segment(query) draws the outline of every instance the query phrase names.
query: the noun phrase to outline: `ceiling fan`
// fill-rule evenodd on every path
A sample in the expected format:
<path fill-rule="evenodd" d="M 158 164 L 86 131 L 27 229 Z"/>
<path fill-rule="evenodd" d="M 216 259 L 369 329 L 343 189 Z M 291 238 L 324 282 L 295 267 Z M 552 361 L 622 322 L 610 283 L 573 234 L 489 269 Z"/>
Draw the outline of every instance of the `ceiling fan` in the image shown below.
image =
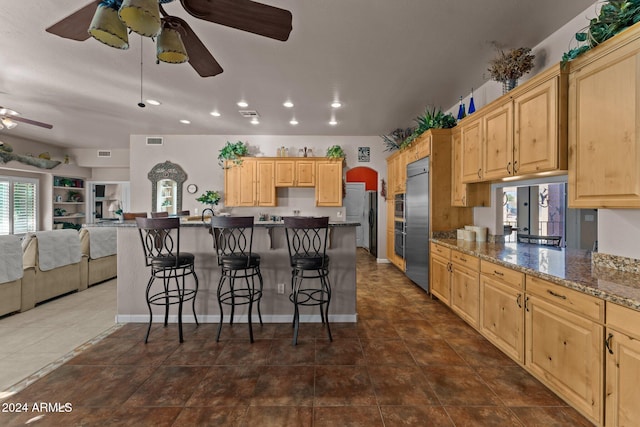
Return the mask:
<path fill-rule="evenodd" d="M 128 48 L 127 30 L 130 30 L 147 37 L 157 37 L 158 49 L 158 60 L 171 63 L 188 62 L 201 77 L 216 76 L 224 71 L 184 19 L 168 15 L 162 5 L 174 0 L 96 0 L 46 29 L 47 32 L 72 40 L 83 41 L 92 36 L 100 41 L 113 47 L 124 49 Z M 292 15 L 290 11 L 248 0 L 180 0 L 181 5 L 191 15 L 197 18 L 281 41 L 286 41 L 292 29 Z"/>
<path fill-rule="evenodd" d="M 19 122 L 37 126 L 42 127 L 47 129 L 51 129 L 54 127 L 50 124 L 41 122 L 21 117 L 17 111 L 4 107 L 0 107 L 0 129 L 5 128 L 9 130 L 14 128 Z"/>

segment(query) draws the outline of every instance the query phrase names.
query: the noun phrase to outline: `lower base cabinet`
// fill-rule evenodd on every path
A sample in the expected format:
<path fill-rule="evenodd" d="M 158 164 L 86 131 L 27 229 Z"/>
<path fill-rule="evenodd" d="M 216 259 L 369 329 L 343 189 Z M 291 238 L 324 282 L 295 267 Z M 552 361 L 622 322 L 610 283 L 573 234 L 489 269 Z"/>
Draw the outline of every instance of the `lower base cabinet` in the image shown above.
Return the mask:
<path fill-rule="evenodd" d="M 640 313 L 630 309 L 613 304 L 607 303 L 606 351 L 605 355 L 606 361 L 605 426 L 627 427 L 636 426 L 640 423 Z"/>
<path fill-rule="evenodd" d="M 450 258 L 450 250 L 437 245 L 432 244 L 431 247 L 430 278 L 430 292 L 448 306 L 450 305 L 451 291 L 451 268 L 449 260 Z"/>
<path fill-rule="evenodd" d="M 548 295 L 559 302 L 536 295 L 527 294 L 525 306 L 525 330 L 526 366 L 529 371 L 594 423 L 603 425 L 603 382 L 604 368 L 603 353 L 604 329 L 602 325 L 593 320 L 570 311 L 566 305 L 571 305 L 571 294 L 561 290 L 547 289 Z M 527 276 L 527 292 L 529 292 L 529 276 Z M 559 289 L 558 285 L 548 284 Z M 587 298 L 593 298 L 586 295 L 581 296 Z"/>
<path fill-rule="evenodd" d="M 477 329 L 479 321 L 479 258 L 456 251 L 452 251 L 451 256 L 451 309 L 459 315 L 464 320 L 472 326 Z"/>

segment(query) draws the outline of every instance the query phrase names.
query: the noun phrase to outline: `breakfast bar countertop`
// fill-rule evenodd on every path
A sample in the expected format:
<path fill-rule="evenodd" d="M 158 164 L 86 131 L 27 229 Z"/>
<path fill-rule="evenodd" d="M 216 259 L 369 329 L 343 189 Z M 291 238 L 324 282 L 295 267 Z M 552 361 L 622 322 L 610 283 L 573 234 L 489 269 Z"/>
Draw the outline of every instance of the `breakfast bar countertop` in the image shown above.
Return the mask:
<path fill-rule="evenodd" d="M 628 272 L 592 265 L 590 252 L 582 250 L 570 249 L 562 249 L 522 243 L 504 243 L 470 242 L 461 240 L 432 238 L 431 241 L 444 246 L 524 273 L 533 276 L 624 306 L 640 311 L 640 275 Z"/>

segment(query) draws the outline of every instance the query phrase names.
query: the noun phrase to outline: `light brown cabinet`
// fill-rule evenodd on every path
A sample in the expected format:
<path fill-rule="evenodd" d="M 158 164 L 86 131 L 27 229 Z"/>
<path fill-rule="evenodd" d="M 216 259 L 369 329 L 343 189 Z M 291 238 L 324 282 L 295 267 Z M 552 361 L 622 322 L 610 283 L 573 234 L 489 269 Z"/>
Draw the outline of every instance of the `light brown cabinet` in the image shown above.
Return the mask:
<path fill-rule="evenodd" d="M 314 187 L 316 182 L 315 177 L 315 161 L 310 159 L 290 159 L 286 160 L 275 160 L 275 187 Z"/>
<path fill-rule="evenodd" d="M 271 160 L 259 160 L 246 157 L 240 165 L 235 165 L 228 161 L 225 171 L 225 206 L 239 206 L 243 207 L 256 206 L 276 206 L 276 196 L 274 182 L 274 162 Z"/>
<path fill-rule="evenodd" d="M 452 131 L 452 164 L 451 169 L 452 178 L 451 205 L 458 207 L 485 206 L 489 206 L 490 188 L 490 184 L 484 183 L 464 184 L 462 174 L 462 148 L 461 127 L 455 127 Z"/>
<path fill-rule="evenodd" d="M 275 165 L 273 161 L 267 160 L 256 160 L 256 191 L 255 204 L 258 206 L 276 206 L 277 202 L 276 195 L 276 189 L 274 181 L 275 173 Z"/>
<path fill-rule="evenodd" d="M 316 206 L 330 207 L 334 207 L 342 206 L 343 194 L 343 186 L 342 171 L 343 159 L 338 159 L 318 160 L 316 166 Z"/>
<path fill-rule="evenodd" d="M 462 154 L 461 158 L 462 182 L 465 183 L 479 182 L 483 180 L 482 147 L 482 140 L 483 136 L 482 127 L 483 121 L 481 117 L 477 117 L 461 125 L 461 148 Z"/>
<path fill-rule="evenodd" d="M 574 60 L 570 64 L 569 91 L 569 206 L 576 208 L 640 208 L 640 200 L 640 89 L 640 27 L 635 25 Z"/>
<path fill-rule="evenodd" d="M 483 162 L 483 180 L 493 180 L 513 175 L 513 103 L 511 99 L 505 100 L 503 98 L 504 103 L 494 104 L 485 111 L 482 112 L 483 128 L 482 154 Z"/>
<path fill-rule="evenodd" d="M 480 260 L 476 257 L 462 253 L 458 251 L 451 251 L 451 290 L 450 294 L 451 298 L 451 309 L 457 313 L 461 318 L 475 328 L 478 328 L 479 314 L 479 272 Z"/>
<path fill-rule="evenodd" d="M 606 382 L 605 405 L 606 409 L 605 420 L 605 426 L 636 426 L 640 417 L 640 388 L 637 384 L 640 380 L 640 312 L 636 311 L 607 302 L 606 306 L 607 314 L 606 345 Z"/>
<path fill-rule="evenodd" d="M 446 305 L 450 306 L 451 290 L 451 273 L 450 258 L 451 250 L 445 247 L 432 243 L 431 246 L 430 268 L 429 277 L 430 292 Z"/>
<path fill-rule="evenodd" d="M 490 341 L 505 353 L 518 362 L 524 364 L 525 349 L 524 310 L 524 274 L 487 261 L 482 260 L 481 265 L 480 288 L 480 332 Z"/>
<path fill-rule="evenodd" d="M 427 132 L 417 138 L 412 142 L 410 147 L 406 149 L 405 160 L 406 164 L 423 158 L 429 156 L 430 152 L 431 142 L 432 135 Z"/>
<path fill-rule="evenodd" d="M 603 420 L 603 378 L 604 372 L 603 349 L 603 338 L 604 302 L 594 297 L 571 290 L 531 276 L 526 277 L 527 296 L 525 304 L 526 318 L 526 366 L 529 371 L 571 404 L 575 408 L 594 422 L 602 426 Z"/>

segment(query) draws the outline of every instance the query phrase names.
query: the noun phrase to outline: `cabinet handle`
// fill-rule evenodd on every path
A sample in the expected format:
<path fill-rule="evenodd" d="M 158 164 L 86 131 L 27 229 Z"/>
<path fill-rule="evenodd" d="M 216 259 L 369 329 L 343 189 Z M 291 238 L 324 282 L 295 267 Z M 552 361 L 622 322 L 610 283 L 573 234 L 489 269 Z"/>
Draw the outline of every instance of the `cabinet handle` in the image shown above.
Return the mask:
<path fill-rule="evenodd" d="M 609 353 L 610 354 L 614 354 L 614 353 L 611 346 L 611 341 L 613 337 L 613 334 L 609 332 L 608 336 L 605 341 L 605 345 Z"/>
<path fill-rule="evenodd" d="M 452 263 L 449 262 L 447 265 L 447 269 L 449 272 L 453 272 L 453 268 Z"/>
<path fill-rule="evenodd" d="M 460 257 L 459 260 L 466 263 L 468 260 L 464 258 Z"/>
<path fill-rule="evenodd" d="M 511 162 L 508 162 L 507 167 L 507 171 L 510 176 L 512 173 L 510 167 L 511 169 Z"/>
<path fill-rule="evenodd" d="M 518 172 L 518 169 L 517 164 L 518 164 L 517 160 L 514 160 L 513 165 L 513 170 L 514 174 Z"/>
<path fill-rule="evenodd" d="M 479 168 L 477 174 L 479 179 L 481 179 L 481 168 Z"/>
<path fill-rule="evenodd" d="M 529 308 L 528 304 L 529 300 L 529 296 L 525 297 L 525 302 L 524 307 L 525 305 L 525 309 L 528 313 L 530 311 Z"/>
<path fill-rule="evenodd" d="M 522 294 L 518 294 L 516 302 L 519 308 L 522 308 L 521 300 L 522 298 Z"/>
<path fill-rule="evenodd" d="M 500 276 L 504 276 L 504 273 L 500 272 L 496 270 L 494 270 L 494 274 Z"/>
<path fill-rule="evenodd" d="M 548 291 L 546 292 L 555 297 L 561 298 L 561 299 L 565 300 L 568 298 L 564 295 L 562 295 L 554 292 L 550 290 L 546 290 Z"/>

